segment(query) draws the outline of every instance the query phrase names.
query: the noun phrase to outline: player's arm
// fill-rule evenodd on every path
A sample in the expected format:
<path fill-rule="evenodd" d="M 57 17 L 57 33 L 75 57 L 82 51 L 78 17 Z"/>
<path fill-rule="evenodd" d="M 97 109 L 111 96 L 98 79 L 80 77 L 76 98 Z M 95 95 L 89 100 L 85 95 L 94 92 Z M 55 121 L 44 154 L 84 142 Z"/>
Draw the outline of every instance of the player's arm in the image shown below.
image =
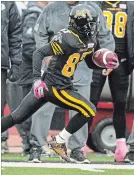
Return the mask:
<path fill-rule="evenodd" d="M 44 57 L 53 55 L 53 52 L 50 44 L 47 44 L 42 47 L 36 50 L 33 54 L 33 72 L 34 80 L 40 79 L 41 77 L 41 71 L 42 61 Z"/>
<path fill-rule="evenodd" d="M 42 60 L 45 59 L 43 58 L 48 56 L 59 55 L 64 54 L 63 47 L 62 45 L 55 41 L 51 41 L 51 42 L 36 50 L 33 55 L 33 72 L 34 80 L 40 79 L 41 77 L 41 72 Z"/>
<path fill-rule="evenodd" d="M 89 68 L 94 69 L 114 69 L 118 67 L 119 65 L 119 61 L 117 55 L 113 52 L 112 52 L 107 49 L 101 49 L 97 50 L 95 53 L 91 54 L 88 54 L 85 58 L 86 63 Z"/>
<path fill-rule="evenodd" d="M 103 68 L 98 67 L 95 63 L 94 63 L 92 58 L 93 54 L 89 54 L 91 55 L 87 55 L 84 60 L 85 60 L 85 61 L 87 65 L 90 69 L 105 69 Z"/>
<path fill-rule="evenodd" d="M 34 79 L 33 88 L 34 96 L 39 99 L 40 98 L 44 97 L 44 90 L 48 90 L 47 85 L 46 87 L 45 81 L 44 83 L 41 79 L 41 71 L 42 61 L 44 57 L 53 55 L 53 52 L 50 44 L 51 43 L 47 44 L 40 48 L 35 51 L 33 55 L 33 75 Z"/>

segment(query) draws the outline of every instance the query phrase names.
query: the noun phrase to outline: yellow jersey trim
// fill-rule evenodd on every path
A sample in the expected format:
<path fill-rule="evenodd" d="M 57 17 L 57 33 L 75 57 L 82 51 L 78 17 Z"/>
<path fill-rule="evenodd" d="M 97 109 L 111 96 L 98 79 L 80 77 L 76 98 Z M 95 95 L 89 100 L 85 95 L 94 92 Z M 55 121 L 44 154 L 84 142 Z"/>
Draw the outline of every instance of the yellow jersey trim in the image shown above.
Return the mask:
<path fill-rule="evenodd" d="M 71 30 L 69 30 L 73 35 L 79 39 L 80 43 L 84 44 L 80 38 L 79 35 L 78 35 Z"/>
<path fill-rule="evenodd" d="M 114 3 L 108 1 L 104 1 L 108 4 L 111 5 L 116 5 L 120 3 L 120 1 L 118 1 Z"/>

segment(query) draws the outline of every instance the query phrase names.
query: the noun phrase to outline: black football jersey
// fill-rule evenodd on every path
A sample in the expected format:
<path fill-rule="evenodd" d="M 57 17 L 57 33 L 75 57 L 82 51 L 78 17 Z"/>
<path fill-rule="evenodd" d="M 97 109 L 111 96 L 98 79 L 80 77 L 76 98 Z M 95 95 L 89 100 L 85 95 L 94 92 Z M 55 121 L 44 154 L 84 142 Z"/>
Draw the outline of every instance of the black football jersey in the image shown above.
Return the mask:
<path fill-rule="evenodd" d="M 46 73 L 45 80 L 49 82 L 50 85 L 55 87 L 58 89 L 62 89 L 70 87 L 72 87 L 72 82 L 73 76 L 78 64 L 83 60 L 84 60 L 85 56 L 88 55 L 92 54 L 94 50 L 94 42 L 91 40 L 88 41 L 84 43 L 77 34 L 72 31 L 68 29 L 63 29 L 56 35 L 54 37 L 50 43 L 53 54 L 54 55 L 50 61 Z"/>
<path fill-rule="evenodd" d="M 127 14 L 127 7 L 126 2 L 122 1 L 112 1 L 114 2 L 108 1 L 104 1 L 102 6 L 102 10 L 105 17 L 106 17 L 107 23 L 108 26 L 110 30 L 111 30 L 114 37 L 116 46 L 115 50 L 119 57 L 123 58 L 127 56 L 126 49 L 127 51 L 126 32 Z"/>

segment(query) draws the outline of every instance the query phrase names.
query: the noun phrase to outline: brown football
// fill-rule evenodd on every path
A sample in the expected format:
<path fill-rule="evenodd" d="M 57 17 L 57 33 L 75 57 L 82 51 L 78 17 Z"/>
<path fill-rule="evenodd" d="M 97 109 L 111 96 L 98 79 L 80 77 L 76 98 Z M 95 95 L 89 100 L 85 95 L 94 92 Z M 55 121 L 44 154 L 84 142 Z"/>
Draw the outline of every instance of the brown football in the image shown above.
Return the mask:
<path fill-rule="evenodd" d="M 94 63 L 99 67 L 103 68 L 107 68 L 107 66 L 108 64 L 110 68 L 114 68 L 117 67 L 116 64 L 118 64 L 118 59 L 117 55 L 113 52 L 107 49 L 103 48 L 98 50 L 93 54 L 93 57 L 92 58 Z M 115 63 L 115 66 L 114 64 L 110 64 L 113 63 Z"/>

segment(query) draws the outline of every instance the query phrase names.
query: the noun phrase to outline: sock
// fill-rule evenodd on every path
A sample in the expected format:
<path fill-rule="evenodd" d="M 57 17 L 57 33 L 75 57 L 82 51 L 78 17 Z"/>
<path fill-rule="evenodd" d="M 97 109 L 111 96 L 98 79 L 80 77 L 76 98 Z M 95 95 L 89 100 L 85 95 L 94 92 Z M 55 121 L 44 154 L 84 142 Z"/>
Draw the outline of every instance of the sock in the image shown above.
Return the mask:
<path fill-rule="evenodd" d="M 119 149 L 122 147 L 124 148 L 124 146 L 127 147 L 126 140 L 125 138 L 118 138 L 120 139 L 116 139 L 116 149 L 120 148 Z"/>
<path fill-rule="evenodd" d="M 120 138 L 115 140 L 118 142 L 119 141 L 126 142 L 126 138 Z"/>
<path fill-rule="evenodd" d="M 65 127 L 56 137 L 56 141 L 59 143 L 63 143 L 68 142 L 68 140 L 72 134 L 71 134 L 67 131 L 66 131 Z"/>
<path fill-rule="evenodd" d="M 3 117 L 1 119 L 1 131 L 2 133 L 11 127 L 14 126 L 14 122 L 12 116 L 13 115 L 7 115 L 9 116 Z"/>

